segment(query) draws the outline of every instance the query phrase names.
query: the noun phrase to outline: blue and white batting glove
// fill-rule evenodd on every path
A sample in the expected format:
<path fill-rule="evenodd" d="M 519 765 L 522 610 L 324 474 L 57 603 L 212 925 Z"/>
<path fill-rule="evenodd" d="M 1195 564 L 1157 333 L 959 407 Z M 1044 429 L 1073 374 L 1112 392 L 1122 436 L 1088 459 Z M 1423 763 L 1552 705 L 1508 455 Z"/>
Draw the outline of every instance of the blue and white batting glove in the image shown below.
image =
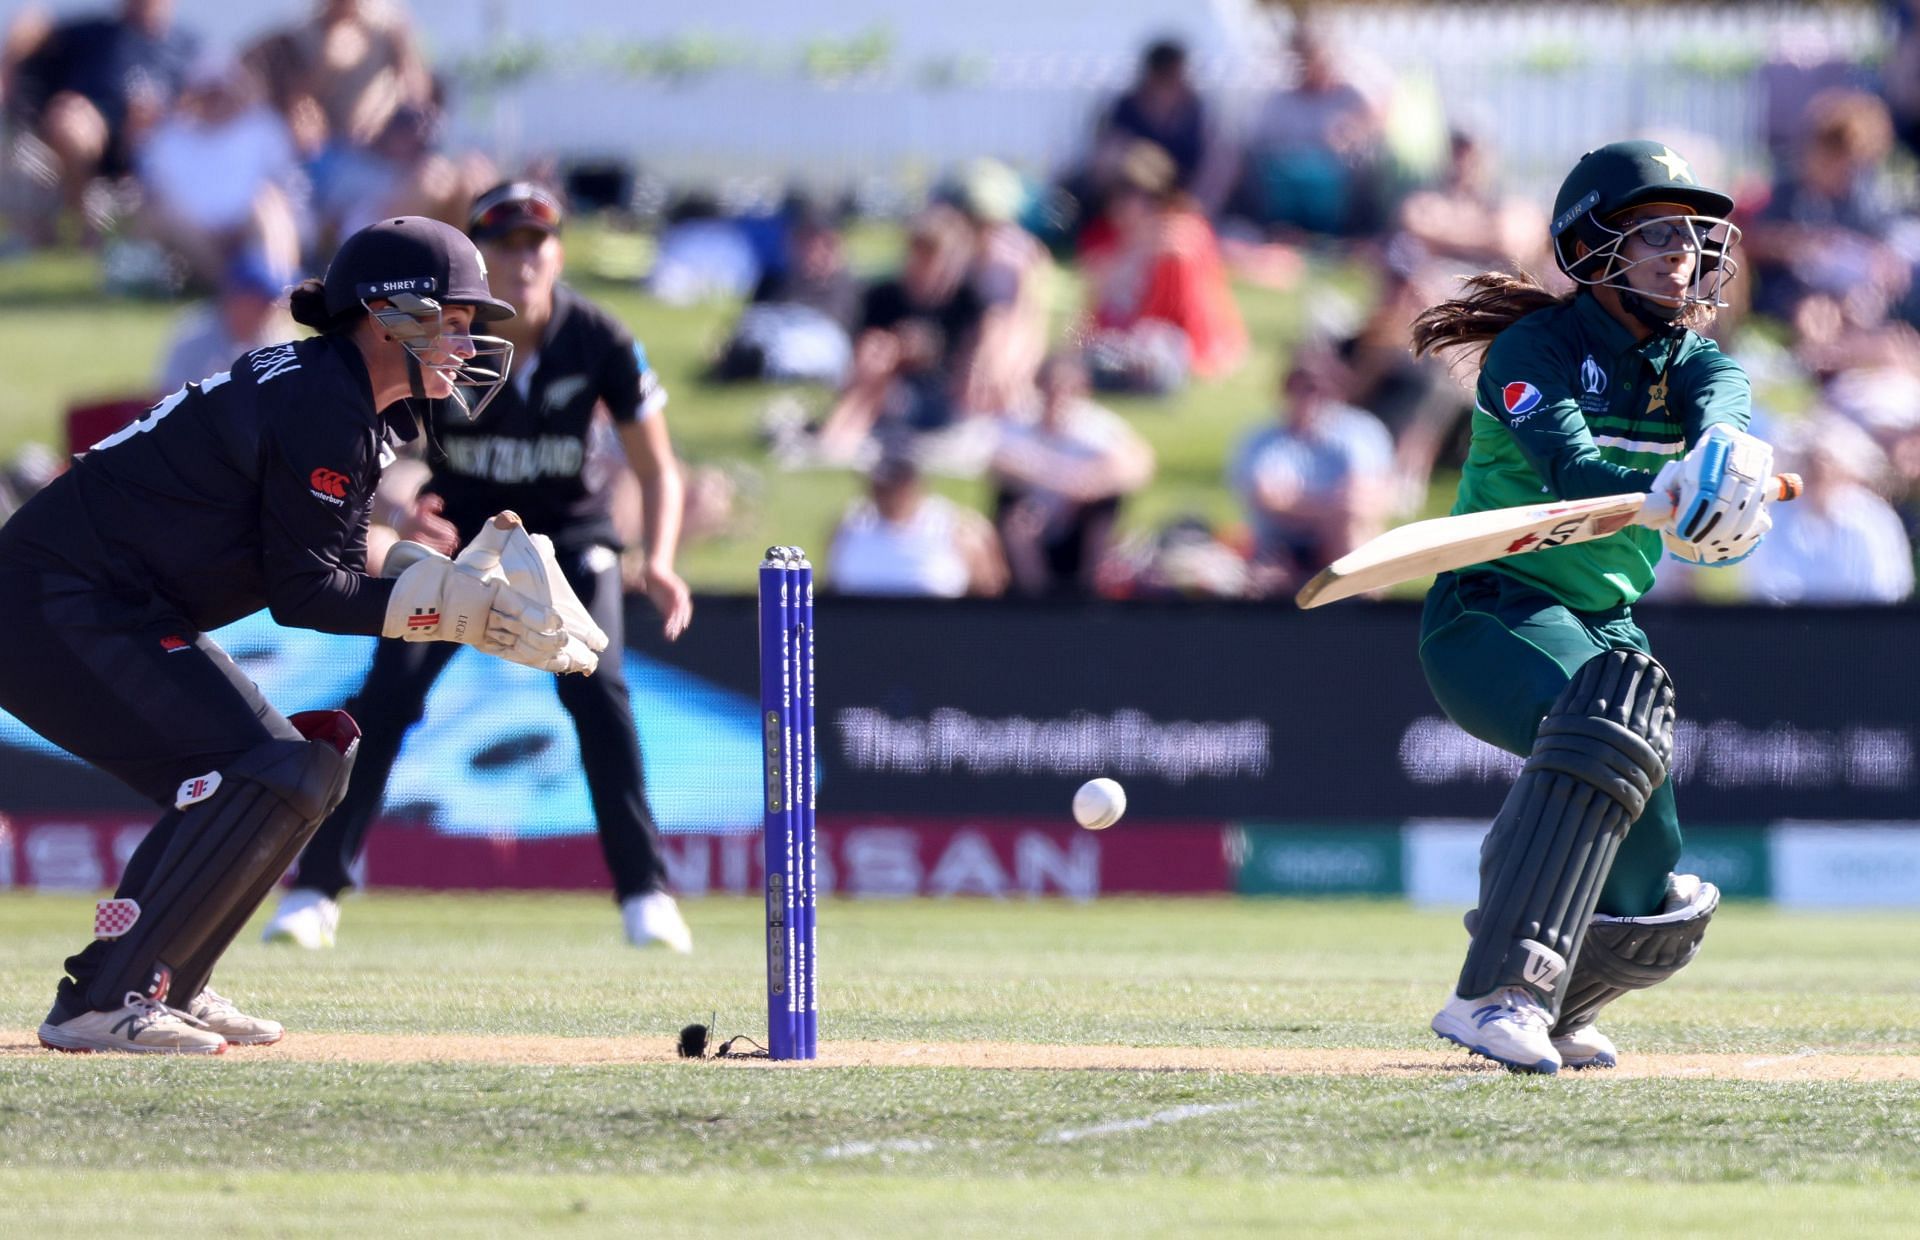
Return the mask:
<path fill-rule="evenodd" d="M 1664 543 L 1674 557 L 1704 566 L 1725 566 L 1743 559 L 1755 549 L 1772 525 L 1767 498 L 1773 475 L 1773 448 L 1763 440 L 1720 423 L 1709 427 L 1685 457 L 1661 467 L 1651 493 L 1665 496 L 1672 504 L 1672 516 L 1660 527 Z"/>

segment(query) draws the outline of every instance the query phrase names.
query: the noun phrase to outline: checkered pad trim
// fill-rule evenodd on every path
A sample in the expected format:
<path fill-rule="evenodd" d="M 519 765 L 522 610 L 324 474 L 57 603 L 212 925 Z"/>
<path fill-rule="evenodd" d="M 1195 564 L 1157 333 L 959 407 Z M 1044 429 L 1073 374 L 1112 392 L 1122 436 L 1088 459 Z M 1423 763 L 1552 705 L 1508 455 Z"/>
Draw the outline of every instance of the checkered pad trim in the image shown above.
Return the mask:
<path fill-rule="evenodd" d="M 108 899 L 97 902 L 94 932 L 97 939 L 116 939 L 122 936 L 134 926 L 142 910 L 134 899 Z"/>

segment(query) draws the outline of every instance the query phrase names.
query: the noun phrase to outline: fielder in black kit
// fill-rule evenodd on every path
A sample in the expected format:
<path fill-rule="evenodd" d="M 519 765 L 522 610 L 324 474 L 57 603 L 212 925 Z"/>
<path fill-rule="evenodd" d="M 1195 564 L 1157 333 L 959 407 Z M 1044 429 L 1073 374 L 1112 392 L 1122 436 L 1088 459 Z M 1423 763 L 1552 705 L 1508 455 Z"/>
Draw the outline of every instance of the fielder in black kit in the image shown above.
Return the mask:
<path fill-rule="evenodd" d="M 598 832 L 629 942 L 691 951 L 691 933 L 671 896 L 646 795 L 643 762 L 628 690 L 621 670 L 623 582 L 611 506 L 615 471 L 628 466 L 639 476 L 644 512 L 645 589 L 674 639 L 692 618 L 691 594 L 673 569 L 681 507 L 681 480 L 663 415 L 667 397 L 630 332 L 609 313 L 560 283 L 562 210 L 557 198 L 530 182 L 509 182 L 485 192 L 473 203 L 468 232 L 488 263 L 494 287 L 514 302 L 521 316 L 501 331 L 516 345 L 516 373 L 481 416 L 470 420 L 442 409 L 429 436 L 431 477 L 401 533 L 440 550 L 471 540 L 492 514 L 510 508 L 553 542 L 559 567 L 615 652 L 592 677 L 558 676 L 558 698 L 574 722 Z M 340 916 L 339 896 L 354 885 L 350 870 L 381 807 L 387 784 L 408 730 L 422 718 L 431 688 L 456 650 L 383 641 L 351 709 L 365 729 L 354 776 L 344 799 L 303 851 L 294 882 L 263 932 L 267 940 L 318 949 L 333 945 Z M 593 443 L 604 409 L 620 448 L 596 452 Z"/>
<path fill-rule="evenodd" d="M 346 240 L 325 275 L 293 290 L 294 317 L 323 334 L 246 353 L 227 371 L 188 385 L 85 454 L 0 529 L 0 704 L 40 734 L 155 800 L 165 811 L 132 856 L 114 899 L 100 903 L 93 942 L 71 958 L 39 1037 L 50 1048 L 72 1051 L 219 1053 L 230 1043 L 271 1043 L 284 1034 L 279 1023 L 245 1014 L 207 987 L 216 961 L 347 786 L 360 738 L 352 717 L 335 709 L 282 716 L 205 632 L 267 607 L 280 624 L 337 633 L 403 635 L 414 641 L 460 641 L 519 662 L 548 667 L 568 636 L 555 610 L 441 556 L 427 555 L 392 581 L 366 575 L 367 510 L 387 453 L 417 430 L 410 409 L 422 399 L 486 400 L 504 381 L 512 350 L 503 339 L 471 335 L 475 323 L 512 317 L 513 307 L 491 295 L 477 250 L 457 229 L 411 216 L 372 225 Z"/>

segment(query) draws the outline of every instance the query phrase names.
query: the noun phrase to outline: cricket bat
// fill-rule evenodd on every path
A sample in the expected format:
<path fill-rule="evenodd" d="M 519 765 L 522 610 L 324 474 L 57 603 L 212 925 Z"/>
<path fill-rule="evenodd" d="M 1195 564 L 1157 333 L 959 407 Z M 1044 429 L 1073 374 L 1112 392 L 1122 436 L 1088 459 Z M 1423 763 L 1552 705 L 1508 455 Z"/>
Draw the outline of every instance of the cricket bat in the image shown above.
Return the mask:
<path fill-rule="evenodd" d="M 1666 498 L 1638 492 L 1572 501 L 1559 501 L 1429 519 L 1390 530 L 1335 561 L 1304 585 L 1295 596 L 1298 607 L 1308 609 L 1408 581 L 1480 563 L 1606 537 L 1630 525 L 1656 527 L 1671 516 Z M 1798 474 L 1775 474 L 1770 500 L 1789 501 L 1799 496 L 1803 484 Z"/>

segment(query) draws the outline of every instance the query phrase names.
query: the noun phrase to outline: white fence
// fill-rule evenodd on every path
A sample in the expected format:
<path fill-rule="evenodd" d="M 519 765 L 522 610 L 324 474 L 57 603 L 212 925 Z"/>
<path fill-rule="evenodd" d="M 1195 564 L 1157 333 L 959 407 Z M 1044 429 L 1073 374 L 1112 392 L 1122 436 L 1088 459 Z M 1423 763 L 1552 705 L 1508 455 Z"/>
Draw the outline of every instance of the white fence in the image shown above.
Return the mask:
<path fill-rule="evenodd" d="M 1079 149 L 1096 108 L 1130 80 L 1140 47 L 1159 34 L 1181 37 L 1193 49 L 1196 74 L 1226 117 L 1240 112 L 1284 77 L 1285 13 L 1247 0 L 715 0 L 697 4 L 648 0 L 415 0 L 408 6 L 425 47 L 454 88 L 453 137 L 513 162 L 548 154 L 629 159 L 675 181 L 760 177 L 850 184 L 875 178 L 908 188 L 969 157 L 991 153 L 1035 172 L 1057 169 Z M 1758 165 L 1769 80 L 1759 67 L 1782 56 L 1866 64 L 1886 38 L 1881 5 L 1813 3 L 1614 5 L 1324 5 L 1326 28 L 1373 80 L 1401 82 L 1493 141 L 1514 188 L 1535 192 L 1561 175 L 1570 155 L 1622 134 L 1696 135 L 1736 169 Z M 242 40 L 311 10 L 310 0 L 252 0 L 237 14 L 230 0 L 176 0 L 180 22 L 216 42 Z M 60 13 L 99 9 L 103 0 L 53 0 Z"/>
<path fill-rule="evenodd" d="M 470 74 L 459 116 L 462 134 L 511 158 L 550 147 L 634 158 L 672 180 L 710 180 L 754 176 L 846 183 L 875 178 L 912 186 L 969 157 L 991 153 L 1037 173 L 1057 169 L 1080 149 L 1097 108 L 1130 81 L 1140 46 L 1162 32 L 1182 35 L 1195 50 L 1195 72 L 1223 118 L 1237 117 L 1291 72 L 1283 54 L 1285 18 L 1238 0 L 1222 0 L 1171 19 L 1166 4 L 1100 6 L 1106 16 L 1023 24 L 1019 10 L 1049 7 L 993 0 L 968 4 L 918 6 L 867 26 L 819 17 L 824 43 L 757 33 L 731 40 L 681 32 L 631 36 L 628 71 L 609 68 L 613 45 L 544 34 L 518 46 L 544 50 L 554 63 L 522 81 L 494 84 Z M 1767 93 L 1783 58 L 1868 65 L 1884 44 L 1882 17 L 1872 8 L 1793 5 L 1617 8 L 1555 5 L 1504 8 L 1336 6 L 1328 30 L 1352 54 L 1362 77 L 1427 101 L 1491 139 L 1515 188 L 1536 192 L 1557 182 L 1572 154 L 1624 134 L 1689 135 L 1729 172 L 1763 164 Z M 862 31 L 886 53 L 859 61 Z M 681 70 L 705 54 L 711 67 Z M 842 1 L 828 10 L 872 8 Z"/>

